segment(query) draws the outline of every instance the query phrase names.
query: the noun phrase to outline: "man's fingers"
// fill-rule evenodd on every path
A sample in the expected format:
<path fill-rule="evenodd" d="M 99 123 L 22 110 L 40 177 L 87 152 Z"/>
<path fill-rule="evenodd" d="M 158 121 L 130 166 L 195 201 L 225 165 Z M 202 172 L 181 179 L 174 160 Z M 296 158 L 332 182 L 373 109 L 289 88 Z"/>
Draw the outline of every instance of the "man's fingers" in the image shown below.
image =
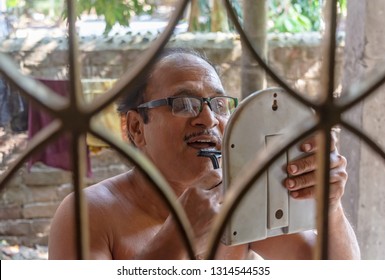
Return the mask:
<path fill-rule="evenodd" d="M 310 187 L 294 191 L 290 192 L 290 194 L 293 198 L 300 199 L 305 199 L 314 198 L 316 194 L 315 191 L 315 187 L 313 186 L 314 187 Z"/>
<path fill-rule="evenodd" d="M 310 172 L 299 176 L 287 178 L 285 181 L 285 186 L 290 190 L 297 190 L 302 188 L 306 188 L 312 186 L 314 186 L 316 182 L 315 172 Z"/>
<path fill-rule="evenodd" d="M 290 162 L 288 166 L 287 167 L 287 172 L 291 175 L 293 176 L 309 172 L 315 170 L 316 166 L 316 162 L 315 155 L 313 154 L 308 156 L 307 156 Z"/>
<path fill-rule="evenodd" d="M 301 150 L 308 153 L 317 151 L 318 147 L 317 141 L 317 137 L 313 135 L 304 141 L 300 146 Z M 337 129 L 332 129 L 331 134 L 331 140 L 330 151 L 334 151 L 336 148 L 336 147 L 338 140 L 337 133 Z"/>
<path fill-rule="evenodd" d="M 294 176 L 302 174 L 313 171 L 317 168 L 316 154 L 311 154 L 304 157 L 290 162 L 287 167 L 287 171 L 289 175 Z M 337 149 L 336 149 L 330 153 L 330 169 L 338 168 L 343 167 L 341 168 L 346 168 L 347 162 L 346 158 L 339 154 Z"/>

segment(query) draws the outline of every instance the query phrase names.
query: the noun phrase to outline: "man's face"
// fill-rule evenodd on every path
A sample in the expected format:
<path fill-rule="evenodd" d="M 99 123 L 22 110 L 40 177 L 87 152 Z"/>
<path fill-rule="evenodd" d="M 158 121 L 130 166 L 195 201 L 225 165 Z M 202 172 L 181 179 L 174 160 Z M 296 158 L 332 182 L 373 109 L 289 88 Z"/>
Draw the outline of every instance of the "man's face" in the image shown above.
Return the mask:
<path fill-rule="evenodd" d="M 183 185 L 191 183 L 213 167 L 210 159 L 197 156 L 199 149 L 213 149 L 220 150 L 224 129 L 227 119 L 222 117 L 217 117 L 205 103 L 201 113 L 195 117 L 187 117 L 173 116 L 170 106 L 162 106 L 148 110 L 149 116 L 149 122 L 144 125 L 144 133 L 145 143 L 141 148 L 160 170 L 170 183 Z M 175 96 L 186 95 L 200 97 L 211 97 L 224 95 L 224 89 L 218 76 L 213 67 L 203 60 L 192 55 L 172 55 L 162 60 L 156 67 L 150 80 L 145 95 L 145 102 Z"/>

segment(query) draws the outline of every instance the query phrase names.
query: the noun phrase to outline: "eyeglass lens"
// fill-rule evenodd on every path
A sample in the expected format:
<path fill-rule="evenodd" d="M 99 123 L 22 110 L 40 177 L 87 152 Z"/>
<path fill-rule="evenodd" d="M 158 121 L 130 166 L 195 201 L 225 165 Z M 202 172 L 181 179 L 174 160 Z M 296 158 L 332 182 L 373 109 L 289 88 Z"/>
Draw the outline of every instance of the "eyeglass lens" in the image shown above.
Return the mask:
<path fill-rule="evenodd" d="M 173 114 L 175 115 L 187 117 L 193 117 L 197 116 L 200 112 L 203 105 L 202 100 L 197 98 L 191 97 L 181 97 L 173 99 L 172 110 Z M 235 108 L 234 100 L 230 98 L 224 97 L 217 97 L 210 100 L 210 106 L 212 111 L 216 114 L 220 116 L 229 116 Z"/>
<path fill-rule="evenodd" d="M 177 98 L 173 100 L 172 107 L 172 111 L 174 115 L 182 116 L 186 117 L 197 116 L 200 110 L 200 100 L 198 99 L 193 98 L 181 97 L 182 98 Z"/>

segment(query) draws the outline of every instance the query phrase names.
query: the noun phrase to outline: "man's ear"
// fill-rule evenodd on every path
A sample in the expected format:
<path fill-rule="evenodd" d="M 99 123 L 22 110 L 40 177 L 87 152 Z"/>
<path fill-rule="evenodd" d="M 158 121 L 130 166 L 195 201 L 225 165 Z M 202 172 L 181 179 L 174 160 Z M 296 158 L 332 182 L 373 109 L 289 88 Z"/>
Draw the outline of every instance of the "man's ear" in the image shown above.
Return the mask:
<path fill-rule="evenodd" d="M 127 136 L 135 146 L 139 148 L 144 146 L 146 143 L 144 135 L 144 122 L 142 118 L 138 112 L 134 111 L 128 111 L 126 117 L 126 126 Z"/>

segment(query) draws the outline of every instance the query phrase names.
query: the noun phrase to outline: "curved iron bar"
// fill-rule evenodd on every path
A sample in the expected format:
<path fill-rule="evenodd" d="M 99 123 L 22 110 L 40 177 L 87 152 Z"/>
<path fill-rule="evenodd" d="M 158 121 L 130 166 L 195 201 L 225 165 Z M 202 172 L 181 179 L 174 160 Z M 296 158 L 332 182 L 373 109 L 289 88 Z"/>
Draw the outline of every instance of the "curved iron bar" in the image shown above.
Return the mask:
<path fill-rule="evenodd" d="M 75 223 L 77 257 L 79 259 L 89 259 L 89 245 L 88 210 L 86 206 L 84 195 L 82 191 L 85 185 L 84 181 L 85 175 L 86 149 L 85 145 L 86 141 L 82 142 L 85 138 L 85 134 L 84 127 L 76 127 L 75 125 L 72 135 L 71 152 L 72 174 L 72 179 L 74 190 Z M 79 61 L 76 29 L 75 25 L 76 19 L 76 9 L 75 0 L 68 0 L 67 3 L 68 27 L 68 43 L 69 65 L 69 80 L 70 84 L 69 97 L 70 104 L 68 111 L 78 116 L 80 122 L 86 124 L 86 126 L 90 126 L 90 118 L 83 118 L 84 113 L 82 109 L 84 102 L 80 81 L 80 65 Z M 68 121 L 73 120 L 70 117 Z M 64 123 L 68 126 L 67 122 Z"/>
<path fill-rule="evenodd" d="M 362 132 L 357 128 L 351 124 L 343 120 L 341 120 L 341 124 L 346 128 L 363 140 L 374 152 L 378 154 L 385 160 L 385 150 L 376 143 L 369 137 L 364 133 Z"/>
<path fill-rule="evenodd" d="M 61 131 L 62 124 L 59 120 L 55 120 L 40 131 L 30 140 L 26 150 L 11 164 L 5 172 L 1 174 L 0 179 L 0 193 L 4 189 L 6 185 L 12 177 L 16 172 L 22 165 L 32 154 L 40 149 L 52 141 L 57 137 L 58 137 Z"/>
<path fill-rule="evenodd" d="M 194 236 L 191 225 L 184 210 L 178 200 L 174 192 L 162 175 L 154 165 L 143 153 L 139 151 L 130 144 L 124 143 L 123 141 L 119 141 L 103 131 L 97 126 L 91 123 L 90 133 L 106 142 L 108 144 L 122 155 L 130 160 L 138 168 L 155 187 L 156 192 L 165 200 L 168 207 L 171 211 L 181 232 L 183 241 L 187 247 L 187 251 L 191 259 L 195 259 L 193 236 Z"/>
<path fill-rule="evenodd" d="M 134 79 L 143 77 L 143 76 L 148 70 L 151 66 L 157 57 L 160 51 L 165 47 L 173 32 L 188 4 L 189 0 L 178 1 L 180 2 L 173 13 L 171 18 L 166 28 L 162 33 L 159 38 L 155 40 L 150 48 L 146 52 L 142 59 L 140 64 L 137 63 L 134 68 L 127 72 L 104 94 L 94 100 L 91 104 L 87 104 L 87 108 L 85 108 L 89 114 L 93 115 L 99 112 L 106 107 L 112 102 L 121 94 L 125 91 L 130 89 L 134 81 Z"/>
<path fill-rule="evenodd" d="M 327 85 L 328 85 L 326 93 L 326 100 L 331 106 L 334 102 L 334 96 L 333 98 L 334 87 L 335 65 L 336 47 L 337 46 L 336 41 L 337 17 L 337 0 L 330 0 L 326 2 L 330 7 L 330 11 L 331 15 L 328 21 L 330 23 L 328 33 L 329 31 L 328 41 L 329 39 L 328 50 L 328 66 L 327 64 L 328 73 L 323 73 L 328 76 Z"/>
<path fill-rule="evenodd" d="M 76 28 L 75 24 L 76 20 L 76 7 L 75 0 L 67 0 L 68 30 L 68 55 L 69 65 L 68 73 L 70 85 L 69 96 L 69 100 L 72 107 L 76 108 L 76 110 L 80 110 L 82 105 L 84 104 L 84 98 L 82 92 L 80 77 L 81 77 L 80 68 L 78 44 Z"/>
<path fill-rule="evenodd" d="M 85 136 L 86 138 L 85 132 L 80 134 L 77 130 L 76 132 L 72 134 L 71 152 L 72 174 L 72 178 L 74 190 L 75 202 L 74 200 L 75 211 L 76 237 L 77 258 L 82 260 L 89 259 L 89 238 L 88 215 L 88 209 L 85 202 L 85 196 L 82 190 L 85 186 L 84 179 L 86 176 L 85 168 L 86 164 L 86 150 L 85 145 L 86 141 Z"/>
<path fill-rule="evenodd" d="M 385 83 L 385 71 L 381 71 L 381 73 L 377 74 L 372 74 L 376 76 L 367 78 L 369 81 L 365 83 L 361 83 L 360 85 L 354 85 L 350 86 L 347 90 L 341 93 L 341 97 L 337 101 L 342 111 L 346 111 L 353 107 L 357 104 L 362 101 Z"/>
<path fill-rule="evenodd" d="M 219 213 L 214 221 L 208 244 L 208 253 L 205 259 L 214 259 L 220 242 L 221 237 L 226 225 L 226 223 L 234 212 L 243 198 L 251 188 L 253 183 L 268 169 L 270 165 L 274 163 L 286 150 L 294 145 L 301 140 L 315 132 L 319 129 L 319 125 L 317 124 L 308 128 L 297 137 L 296 126 L 291 129 L 292 133 L 289 134 L 287 138 L 292 140 L 278 149 L 270 147 L 259 154 L 249 163 L 243 168 L 239 174 L 234 180 L 225 197 Z"/>
<path fill-rule="evenodd" d="M 330 177 L 330 155 L 326 152 L 330 149 L 331 143 L 331 136 L 330 131 L 334 124 L 333 120 L 335 117 L 330 115 L 330 111 L 336 111 L 335 107 L 333 94 L 334 90 L 335 61 L 336 49 L 337 8 L 337 0 L 326 1 L 325 9 L 330 13 L 330 17 L 327 19 L 328 25 L 327 34 L 325 35 L 328 42 L 324 53 L 328 55 L 327 65 L 324 64 L 322 76 L 325 84 L 324 95 L 320 95 L 320 104 L 317 113 L 319 116 L 319 124 L 321 132 L 318 138 L 318 145 L 319 147 L 317 151 L 318 161 L 321 162 L 322 166 L 318 174 L 317 183 L 323 187 L 317 189 L 317 244 L 315 254 L 315 259 L 328 259 L 328 249 L 329 239 L 328 235 L 329 229 L 329 211 Z"/>
<path fill-rule="evenodd" d="M 59 95 L 58 94 L 34 79 L 24 75 L 19 72 L 19 70 L 13 61 L 7 55 L 0 53 L 0 71 L 10 83 L 32 102 L 42 108 L 50 114 L 56 117 L 61 117 L 60 112 L 66 108 L 69 104 L 67 99 Z"/>
<path fill-rule="evenodd" d="M 267 64 L 258 53 L 249 39 L 247 34 L 245 33 L 231 4 L 229 0 L 224 0 L 226 8 L 231 19 L 240 35 L 241 39 L 245 44 L 245 45 L 258 63 L 271 78 L 284 89 L 286 90 L 288 94 L 300 102 L 309 107 L 317 108 L 317 104 L 314 103 L 300 95 L 294 90 L 277 75 Z"/>
<path fill-rule="evenodd" d="M 317 202 L 317 244 L 315 254 L 315 259 L 328 259 L 328 249 L 329 239 L 328 235 L 329 229 L 328 217 L 329 209 L 329 199 L 328 199 L 330 191 L 330 155 L 326 152 L 331 145 L 331 139 L 330 130 L 333 126 L 329 124 L 323 124 L 321 121 L 319 124 L 322 133 L 318 136 L 318 140 L 319 150 L 317 150 L 318 161 L 322 161 L 322 167 L 320 170 L 322 173 L 318 175 L 317 182 L 322 188 L 316 189 L 317 193 L 316 195 L 318 199 Z"/>

